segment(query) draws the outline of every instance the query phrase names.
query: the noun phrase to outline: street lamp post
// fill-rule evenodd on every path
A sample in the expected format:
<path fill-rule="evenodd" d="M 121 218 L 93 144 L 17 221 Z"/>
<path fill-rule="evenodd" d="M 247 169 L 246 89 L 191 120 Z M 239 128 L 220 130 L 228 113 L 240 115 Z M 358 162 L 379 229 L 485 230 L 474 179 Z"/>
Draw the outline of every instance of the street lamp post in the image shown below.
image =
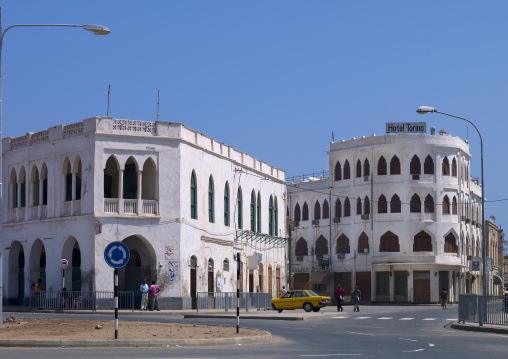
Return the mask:
<path fill-rule="evenodd" d="M 101 25 L 95 25 L 55 24 L 19 24 L 10 26 L 3 30 L 1 22 L 1 6 L 0 8 L 0 141 L 2 138 L 2 104 L 1 87 L 2 81 L 1 68 L 2 54 L 3 40 L 6 32 L 11 29 L 17 27 L 77 27 L 92 32 L 96 35 L 106 35 L 110 33 L 109 29 Z M 3 239 L 1 228 L 3 221 L 3 197 L 2 164 L 2 146 L 0 142 L 0 244 L 2 243 Z M 0 248 L 0 328 L 2 328 L 2 321 L 1 319 L 3 311 L 3 249 Z"/>
<path fill-rule="evenodd" d="M 460 119 L 465 121 L 469 123 L 474 127 L 478 134 L 480 138 L 481 150 L 481 172 L 482 210 L 482 262 L 483 274 L 482 291 L 484 296 L 488 295 L 487 290 L 487 263 L 486 252 L 487 242 L 485 232 L 485 198 L 484 194 L 485 188 L 484 182 L 483 165 L 483 140 L 480 132 L 474 123 L 469 120 L 465 118 L 437 111 L 437 110 L 431 107 L 422 106 L 417 109 L 418 114 L 424 114 L 429 112 L 433 112 Z"/>

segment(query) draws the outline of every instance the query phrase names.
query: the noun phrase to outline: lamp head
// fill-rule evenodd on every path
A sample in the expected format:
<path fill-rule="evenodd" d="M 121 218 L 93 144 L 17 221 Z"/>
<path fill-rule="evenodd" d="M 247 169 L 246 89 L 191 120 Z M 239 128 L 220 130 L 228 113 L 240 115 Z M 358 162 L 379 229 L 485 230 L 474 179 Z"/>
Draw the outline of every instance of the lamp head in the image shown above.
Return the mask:
<path fill-rule="evenodd" d="M 416 112 L 420 114 L 425 114 L 429 112 L 436 112 L 436 110 L 434 108 L 426 106 L 422 106 L 418 108 Z"/>
<path fill-rule="evenodd" d="M 93 32 L 96 35 L 107 35 L 111 32 L 110 31 L 107 27 L 101 25 L 97 25 L 89 24 L 88 25 L 84 25 L 82 26 L 85 30 Z"/>

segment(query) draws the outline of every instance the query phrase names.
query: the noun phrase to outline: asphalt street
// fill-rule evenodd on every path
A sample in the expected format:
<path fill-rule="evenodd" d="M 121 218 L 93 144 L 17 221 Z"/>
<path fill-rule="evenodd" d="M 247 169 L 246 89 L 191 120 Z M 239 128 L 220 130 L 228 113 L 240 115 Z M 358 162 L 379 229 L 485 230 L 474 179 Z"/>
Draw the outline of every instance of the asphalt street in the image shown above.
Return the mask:
<path fill-rule="evenodd" d="M 241 326 L 269 331 L 275 337 L 272 343 L 244 345 L 199 347 L 141 348 L 4 348 L 0 349 L 0 358 L 74 358 L 216 358 L 235 357 L 250 358 L 313 358 L 336 357 L 387 358 L 479 358 L 477 357 L 504 358 L 508 347 L 508 336 L 504 335 L 461 331 L 445 327 L 457 318 L 457 306 L 451 306 L 446 311 L 437 306 L 362 306 L 360 312 L 354 313 L 351 307 L 345 307 L 346 316 L 339 317 L 316 314 L 316 319 L 300 321 L 286 321 L 259 319 L 241 320 Z M 129 320 L 179 322 L 236 326 L 236 320 L 207 318 L 185 319 L 180 315 L 165 315 L 157 316 L 140 313 L 123 316 Z M 72 314 L 14 313 L 18 317 L 22 317 L 109 318 L 112 315 L 98 314 Z M 329 307 L 324 310 L 331 313 L 335 308 Z M 3 313 L 5 317 L 13 313 Z M 277 312 L 269 313 L 275 317 Z"/>

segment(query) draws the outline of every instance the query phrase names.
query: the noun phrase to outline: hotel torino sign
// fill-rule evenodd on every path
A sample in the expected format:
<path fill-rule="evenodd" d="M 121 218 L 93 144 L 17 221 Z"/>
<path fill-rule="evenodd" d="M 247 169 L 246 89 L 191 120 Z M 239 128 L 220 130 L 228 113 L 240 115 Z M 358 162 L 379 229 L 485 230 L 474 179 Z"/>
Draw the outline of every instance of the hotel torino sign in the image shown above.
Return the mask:
<path fill-rule="evenodd" d="M 417 122 L 415 123 L 386 123 L 386 133 L 425 133 L 426 131 L 426 123 L 424 122 Z"/>

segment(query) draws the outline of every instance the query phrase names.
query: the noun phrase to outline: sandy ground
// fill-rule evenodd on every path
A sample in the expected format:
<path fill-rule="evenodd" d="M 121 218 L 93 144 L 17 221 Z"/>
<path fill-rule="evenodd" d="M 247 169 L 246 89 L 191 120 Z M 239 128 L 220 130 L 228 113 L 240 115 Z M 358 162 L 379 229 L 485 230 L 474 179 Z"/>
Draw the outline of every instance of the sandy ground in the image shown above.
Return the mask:
<path fill-rule="evenodd" d="M 12 316 L 3 320 L 3 326 L 0 330 L 0 339 L 74 339 L 85 340 L 114 339 L 114 320 L 85 320 L 63 319 L 20 319 Z M 240 337 L 260 335 L 265 332 L 252 329 L 240 328 L 240 332 L 236 334 L 236 327 L 213 326 L 175 323 L 165 323 L 139 322 L 119 320 L 118 339 L 132 340 L 155 339 L 206 339 Z"/>

